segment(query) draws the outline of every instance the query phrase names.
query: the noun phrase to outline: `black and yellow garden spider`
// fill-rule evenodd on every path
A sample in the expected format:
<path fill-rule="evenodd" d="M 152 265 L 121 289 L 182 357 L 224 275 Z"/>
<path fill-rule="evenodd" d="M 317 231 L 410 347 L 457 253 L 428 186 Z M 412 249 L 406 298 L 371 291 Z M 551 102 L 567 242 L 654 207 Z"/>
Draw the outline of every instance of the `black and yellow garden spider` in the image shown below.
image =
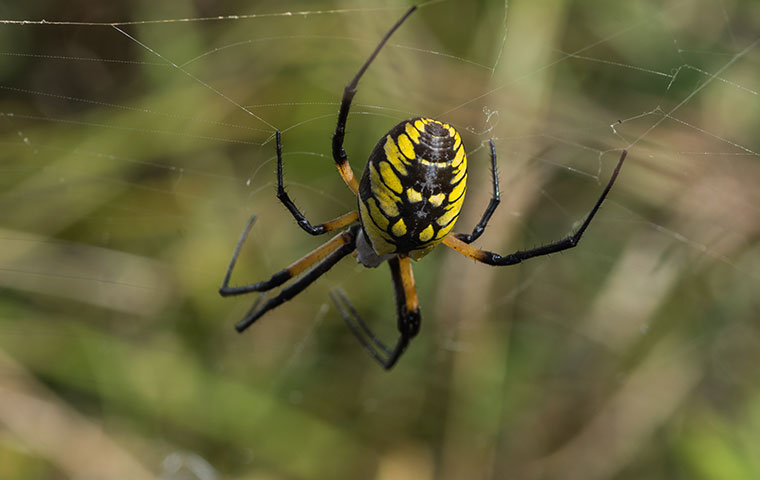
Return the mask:
<path fill-rule="evenodd" d="M 481 219 L 470 234 L 450 233 L 460 212 L 465 193 L 467 177 L 467 160 L 460 134 L 449 124 L 423 117 L 403 121 L 391 129 L 377 144 L 370 155 L 360 180 L 356 180 L 343 146 L 348 113 L 360 79 L 390 37 L 417 7 L 411 7 L 390 29 L 344 90 L 332 143 L 333 157 L 341 176 L 358 200 L 358 209 L 323 224 L 312 225 L 292 202 L 283 185 L 281 133 L 276 131 L 277 177 L 277 196 L 304 231 L 312 235 L 319 235 L 346 227 L 341 233 L 265 281 L 231 288 L 229 281 L 238 256 L 256 217 L 250 218 L 235 248 L 219 293 L 224 297 L 256 292 L 267 292 L 300 275 L 295 282 L 261 305 L 259 297 L 243 320 L 235 325 L 240 333 L 267 312 L 294 297 L 346 256 L 355 252 L 357 261 L 366 267 L 373 268 L 387 261 L 394 286 L 399 337 L 392 349 L 382 343 L 361 318 L 345 296 L 339 292 L 332 292 L 331 297 L 351 330 L 370 355 L 386 369 L 393 367 L 420 329 L 421 318 L 410 260 L 418 260 L 440 243 L 476 261 L 495 266 L 514 265 L 524 260 L 565 250 L 576 246 L 612 187 L 626 156 L 623 152 L 605 188 L 578 230 L 564 239 L 533 249 L 517 251 L 504 256 L 475 248 L 469 244 L 480 237 L 500 201 L 494 142 L 490 141 L 492 197 Z"/>

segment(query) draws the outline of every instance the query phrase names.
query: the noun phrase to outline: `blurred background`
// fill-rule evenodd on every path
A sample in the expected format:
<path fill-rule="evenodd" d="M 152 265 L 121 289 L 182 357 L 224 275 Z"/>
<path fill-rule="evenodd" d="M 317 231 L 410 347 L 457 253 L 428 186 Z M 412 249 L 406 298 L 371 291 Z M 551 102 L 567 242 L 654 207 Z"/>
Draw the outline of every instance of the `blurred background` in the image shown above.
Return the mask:
<path fill-rule="evenodd" d="M 402 119 L 425 114 L 451 123 L 462 132 L 470 160 L 469 189 L 457 230 L 470 231 L 490 197 L 487 140 L 495 138 L 503 196 L 501 205 L 477 246 L 504 253 L 550 242 L 572 232 L 595 202 L 624 147 L 631 153 L 609 198 L 577 249 L 502 269 L 479 265 L 442 246 L 414 265 L 423 316 L 423 329 L 394 370 L 385 373 L 360 347 L 329 300 L 329 291 L 342 288 L 375 330 L 390 343 L 396 335 L 388 267 L 367 270 L 348 258 L 294 300 L 271 312 L 240 336 L 233 328 L 255 301 L 255 295 L 223 300 L 217 292 L 235 243 L 250 214 L 259 216 L 233 276 L 233 285 L 264 279 L 325 241 L 303 233 L 275 197 L 274 129 L 282 129 L 287 191 L 315 224 L 355 209 L 355 200 L 336 172 L 329 150 L 342 90 L 381 37 L 411 3 L 400 1 L 94 2 L 5 2 L 0 8 L 0 370 L 0 479 L 506 479 L 760 479 L 760 192 L 760 4 L 750 0 L 631 1 L 433 1 L 425 3 L 397 32 L 361 81 L 349 122 L 345 146 L 358 176 L 376 140 Z"/>

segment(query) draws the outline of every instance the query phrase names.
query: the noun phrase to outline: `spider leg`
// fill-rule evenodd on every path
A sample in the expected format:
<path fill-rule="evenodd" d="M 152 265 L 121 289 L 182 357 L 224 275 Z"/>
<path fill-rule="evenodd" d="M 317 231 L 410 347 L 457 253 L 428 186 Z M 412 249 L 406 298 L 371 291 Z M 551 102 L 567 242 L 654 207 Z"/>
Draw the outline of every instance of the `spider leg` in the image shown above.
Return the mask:
<path fill-rule="evenodd" d="M 355 248 L 356 234 L 359 227 L 354 227 L 344 232 L 326 244 L 322 248 L 337 239 L 341 239 L 330 250 L 326 250 L 327 254 L 300 265 L 302 271 L 315 263 L 317 264 L 291 285 L 285 288 L 277 295 L 267 300 L 261 307 L 256 308 L 262 299 L 259 298 L 246 317 L 235 325 L 237 331 L 242 332 L 262 316 L 269 311 L 293 298 L 330 269 L 343 258 L 353 252 Z M 311 257 L 319 248 L 294 264 L 300 264 L 305 259 Z"/>
<path fill-rule="evenodd" d="M 330 296 L 350 329 L 367 351 L 375 358 L 379 358 L 381 353 L 388 357 L 392 352 L 372 331 L 358 313 L 345 294 L 342 290 L 335 290 L 330 292 Z M 373 345 L 382 352 L 377 352 Z"/>
<path fill-rule="evenodd" d="M 408 257 L 394 257 L 388 261 L 391 271 L 395 294 L 397 315 L 397 327 L 400 333 L 398 340 L 393 348 L 386 347 L 366 324 L 342 292 L 331 292 L 331 296 L 340 313 L 353 333 L 365 349 L 384 369 L 388 370 L 393 367 L 404 352 L 412 338 L 419 332 L 421 320 L 416 290 L 412 273 L 411 262 Z"/>
<path fill-rule="evenodd" d="M 491 164 L 492 184 L 492 196 L 486 209 L 481 219 L 470 234 L 455 234 L 456 238 L 468 244 L 473 242 L 482 235 L 490 219 L 500 202 L 500 194 L 499 190 L 497 166 L 495 147 L 493 139 L 489 140 Z"/>
<path fill-rule="evenodd" d="M 283 170 L 281 138 L 281 133 L 278 129 L 276 132 L 277 174 L 277 197 L 289 211 L 303 230 L 312 235 L 320 235 L 343 227 L 358 220 L 359 216 L 358 211 L 354 210 L 335 219 L 325 223 L 317 225 L 312 225 L 289 197 L 284 187 L 283 176 Z"/>
<path fill-rule="evenodd" d="M 617 177 L 627 154 L 624 149 L 607 185 L 580 227 L 575 233 L 560 240 L 534 249 L 518 251 L 504 256 L 488 251 L 475 248 L 459 238 L 457 234 L 448 234 L 443 240 L 444 244 L 460 253 L 477 261 L 496 266 L 513 265 L 530 258 L 551 254 L 575 247 L 579 242 L 583 234 L 600 208 Z"/>
<path fill-rule="evenodd" d="M 369 66 L 390 37 L 417 7 L 413 6 L 394 24 L 381 40 L 375 49 L 359 70 L 351 82 L 345 87 L 339 111 L 337 126 L 332 138 L 332 152 L 334 160 L 342 178 L 354 194 L 358 193 L 359 184 L 349 163 L 345 149 L 343 147 L 347 118 L 353 98 L 357 91 L 357 84 Z"/>
<path fill-rule="evenodd" d="M 333 238 L 284 269 L 271 276 L 268 280 L 241 286 L 229 286 L 231 275 L 242 247 L 256 219 L 254 214 L 247 223 L 235 248 L 222 284 L 219 290 L 220 295 L 224 297 L 244 294 L 252 292 L 265 292 L 281 285 L 323 259 L 336 250 L 345 245 L 354 243 L 357 229 L 349 229 Z"/>

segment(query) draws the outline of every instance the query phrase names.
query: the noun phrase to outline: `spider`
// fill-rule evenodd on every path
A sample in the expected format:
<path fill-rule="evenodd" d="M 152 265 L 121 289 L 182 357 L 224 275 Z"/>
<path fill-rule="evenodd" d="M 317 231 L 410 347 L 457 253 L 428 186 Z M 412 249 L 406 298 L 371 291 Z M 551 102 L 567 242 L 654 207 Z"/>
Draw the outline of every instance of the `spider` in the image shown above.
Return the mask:
<path fill-rule="evenodd" d="M 452 233 L 464 199 L 467 177 L 467 159 L 460 135 L 451 125 L 430 118 L 420 117 L 401 122 L 380 139 L 370 155 L 360 180 L 355 177 L 343 146 L 348 113 L 360 79 L 388 40 L 417 7 L 411 7 L 388 31 L 345 89 L 340 106 L 336 129 L 332 137 L 332 154 L 340 175 L 357 198 L 359 208 L 325 223 L 312 225 L 290 198 L 283 185 L 282 147 L 280 130 L 276 132 L 277 177 L 277 196 L 303 230 L 314 236 L 341 229 L 345 229 L 327 242 L 264 281 L 242 286 L 230 286 L 229 281 L 239 253 L 256 219 L 255 215 L 250 218 L 236 245 L 219 292 L 224 297 L 271 290 L 298 276 L 297 280 L 261 305 L 263 293 L 235 328 L 241 333 L 267 312 L 293 298 L 345 257 L 355 252 L 357 262 L 370 269 L 388 262 L 394 289 L 399 337 L 392 347 L 386 346 L 365 323 L 342 292 L 333 290 L 330 295 L 340 314 L 366 351 L 387 371 L 394 366 L 421 328 L 421 317 L 411 260 L 419 260 L 440 243 L 476 261 L 495 266 L 514 265 L 527 259 L 559 252 L 576 246 L 602 204 L 616 179 L 627 154 L 624 150 L 605 188 L 577 231 L 563 239 L 535 248 L 502 255 L 473 247 L 471 243 L 481 236 L 500 201 L 494 140 L 489 140 L 490 150 L 492 196 L 479 222 L 469 234 Z"/>

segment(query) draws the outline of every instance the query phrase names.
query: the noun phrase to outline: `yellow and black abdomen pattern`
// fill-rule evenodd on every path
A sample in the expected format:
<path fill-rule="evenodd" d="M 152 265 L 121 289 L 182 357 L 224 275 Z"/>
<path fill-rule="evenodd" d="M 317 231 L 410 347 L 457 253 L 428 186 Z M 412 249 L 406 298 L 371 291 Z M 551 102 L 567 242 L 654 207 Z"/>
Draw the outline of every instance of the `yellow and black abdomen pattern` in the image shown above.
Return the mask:
<path fill-rule="evenodd" d="M 381 255 L 392 253 L 406 254 L 415 259 L 422 258 L 452 230 L 460 212 L 466 189 L 467 171 L 467 159 L 459 133 L 450 125 L 428 118 L 416 118 L 402 122 L 389 131 L 376 145 L 370 156 L 361 178 L 358 199 L 361 224 L 376 254 Z"/>

